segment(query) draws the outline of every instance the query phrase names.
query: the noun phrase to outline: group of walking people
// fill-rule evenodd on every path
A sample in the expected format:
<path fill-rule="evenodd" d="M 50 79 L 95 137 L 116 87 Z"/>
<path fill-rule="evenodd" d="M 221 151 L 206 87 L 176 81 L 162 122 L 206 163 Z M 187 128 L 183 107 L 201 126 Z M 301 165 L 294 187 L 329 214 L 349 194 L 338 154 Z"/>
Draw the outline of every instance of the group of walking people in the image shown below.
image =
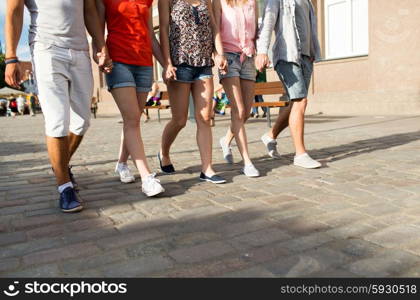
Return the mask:
<path fill-rule="evenodd" d="M 243 161 L 243 175 L 256 178 L 261 174 L 252 162 L 248 147 L 245 123 L 249 117 L 254 97 L 256 70 L 262 71 L 270 65 L 268 54 L 272 33 L 276 36 L 273 48 L 273 65 L 285 87 L 290 104 L 281 110 L 273 128 L 261 137 L 270 157 L 278 157 L 276 137 L 289 125 L 296 150 L 294 164 L 308 169 L 322 166 L 307 154 L 304 143 L 304 117 L 313 63 L 320 55 L 316 29 L 316 17 L 311 0 L 266 0 L 260 25 L 257 0 L 158 0 L 160 39 L 156 38 L 153 26 L 152 0 L 7 0 L 6 31 L 6 82 L 16 88 L 19 80 L 19 62 L 16 51 L 22 28 L 24 6 L 29 10 L 31 17 L 29 39 L 40 102 L 44 113 L 48 152 L 58 186 L 60 207 L 63 212 L 81 212 L 83 205 L 70 166 L 70 160 L 80 144 L 90 122 L 90 101 L 93 90 L 93 82 L 86 28 L 92 38 L 93 58 L 106 76 L 107 85 L 121 113 L 123 121 L 119 159 L 116 168 L 122 182 L 133 182 L 134 178 L 127 165 L 129 157 L 133 160 L 141 178 L 143 192 L 149 197 L 164 193 L 164 188 L 149 167 L 140 130 L 140 119 L 153 83 L 153 55 L 163 67 L 163 79 L 167 85 L 171 106 L 172 117 L 163 130 L 161 146 L 156 155 L 162 172 L 168 174 L 177 172 L 169 154 L 179 132 L 185 127 L 188 116 L 189 95 L 193 98 L 197 128 L 196 138 L 201 158 L 200 180 L 218 184 L 226 182 L 212 167 L 212 131 L 211 124 L 214 88 L 212 68 L 217 67 L 218 77 L 231 103 L 231 124 L 225 135 L 219 140 L 224 159 L 231 165 L 234 161 L 230 144 L 235 139 Z"/>

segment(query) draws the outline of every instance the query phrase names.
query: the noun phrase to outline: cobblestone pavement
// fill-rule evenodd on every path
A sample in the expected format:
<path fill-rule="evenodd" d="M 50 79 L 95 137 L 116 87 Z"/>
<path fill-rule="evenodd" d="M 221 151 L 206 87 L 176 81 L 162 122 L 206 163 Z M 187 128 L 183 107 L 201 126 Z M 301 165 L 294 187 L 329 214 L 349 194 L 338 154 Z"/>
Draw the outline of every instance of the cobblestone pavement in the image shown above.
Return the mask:
<path fill-rule="evenodd" d="M 317 170 L 305 170 L 292 166 L 292 146 L 288 131 L 279 138 L 279 148 L 283 156 L 278 160 L 268 159 L 259 138 L 267 128 L 263 120 L 251 120 L 247 126 L 252 157 L 263 175 L 256 179 L 249 179 L 240 174 L 239 152 L 234 148 L 236 163 L 233 167 L 223 163 L 219 147 L 214 149 L 215 166 L 229 181 L 224 185 L 201 184 L 197 179 L 200 170 L 194 124 L 190 123 L 180 135 L 173 148 L 173 160 L 179 172 L 172 176 L 160 176 L 167 191 L 162 197 L 148 199 L 141 194 L 139 180 L 134 184 L 123 186 L 113 172 L 121 127 L 118 117 L 103 117 L 92 121 L 92 126 L 73 163 L 86 208 L 81 214 L 65 215 L 57 210 L 57 193 L 44 146 L 42 117 L 0 118 L 1 133 L 0 138 L 0 276 L 52 277 L 133 276 L 167 276 L 171 277 L 212 276 L 242 277 L 307 276 L 357 277 L 362 276 L 420 276 L 420 117 L 347 117 L 318 115 L 307 117 L 307 143 L 313 156 L 323 162 L 324 168 Z M 143 135 L 152 168 L 157 169 L 156 154 L 165 119 L 161 124 L 153 120 L 143 125 Z M 217 119 L 214 136 L 215 146 L 228 125 L 227 117 Z"/>

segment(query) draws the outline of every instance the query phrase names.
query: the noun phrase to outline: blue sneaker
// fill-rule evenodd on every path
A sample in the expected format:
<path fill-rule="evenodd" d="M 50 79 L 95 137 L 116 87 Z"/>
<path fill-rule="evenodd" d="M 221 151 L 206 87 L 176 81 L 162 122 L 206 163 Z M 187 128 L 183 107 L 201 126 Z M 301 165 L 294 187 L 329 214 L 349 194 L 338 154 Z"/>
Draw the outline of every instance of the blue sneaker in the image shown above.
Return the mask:
<path fill-rule="evenodd" d="M 68 186 L 60 195 L 60 199 L 59 201 L 62 212 L 67 213 L 72 213 L 82 211 L 83 207 L 80 202 L 81 202 L 77 194 L 73 188 L 69 187 Z"/>
<path fill-rule="evenodd" d="M 216 175 L 210 176 L 212 177 L 205 175 L 202 171 L 200 175 L 200 180 L 210 182 L 216 184 L 221 184 L 226 183 L 226 180 L 220 176 Z"/>

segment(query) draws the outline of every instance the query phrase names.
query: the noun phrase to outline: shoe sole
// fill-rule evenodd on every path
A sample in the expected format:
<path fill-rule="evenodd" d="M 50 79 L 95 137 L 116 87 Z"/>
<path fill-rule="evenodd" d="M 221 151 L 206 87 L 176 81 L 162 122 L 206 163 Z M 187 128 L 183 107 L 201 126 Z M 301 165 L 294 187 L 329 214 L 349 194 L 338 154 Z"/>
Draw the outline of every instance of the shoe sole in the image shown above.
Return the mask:
<path fill-rule="evenodd" d="M 148 197 L 152 197 L 160 194 L 166 191 L 165 190 L 165 189 L 162 188 L 160 191 L 149 193 L 147 193 L 143 191 L 144 194 Z"/>
<path fill-rule="evenodd" d="M 242 170 L 242 174 L 249 178 L 256 178 L 262 176 L 260 174 L 256 175 L 249 175 L 245 174 Z"/>
<path fill-rule="evenodd" d="M 120 182 L 124 184 L 128 184 L 136 182 L 135 181 L 135 179 L 124 180 L 120 178 Z"/>
<path fill-rule="evenodd" d="M 65 213 L 74 213 L 79 212 L 83 210 L 83 206 L 79 206 L 72 209 L 68 210 L 61 209 L 62 212 Z"/>
<path fill-rule="evenodd" d="M 204 181 L 209 182 L 215 184 L 221 184 L 226 183 L 226 180 L 220 181 L 214 181 L 207 179 L 200 178 L 201 181 Z"/>
<path fill-rule="evenodd" d="M 308 169 L 318 169 L 322 167 L 322 165 L 312 167 L 308 167 L 297 164 L 294 163 L 293 165 L 301 168 Z"/>

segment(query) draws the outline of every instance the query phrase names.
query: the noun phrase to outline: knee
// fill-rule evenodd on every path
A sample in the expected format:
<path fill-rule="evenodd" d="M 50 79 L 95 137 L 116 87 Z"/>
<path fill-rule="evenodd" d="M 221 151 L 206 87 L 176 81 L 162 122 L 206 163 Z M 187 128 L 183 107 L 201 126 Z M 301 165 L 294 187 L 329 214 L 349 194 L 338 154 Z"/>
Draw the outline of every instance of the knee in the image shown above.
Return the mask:
<path fill-rule="evenodd" d="M 198 126 L 209 126 L 210 128 L 211 120 L 211 115 L 209 114 L 196 114 L 195 118 Z"/>
<path fill-rule="evenodd" d="M 234 110 L 236 111 L 232 111 L 232 119 L 236 122 L 241 123 L 241 124 L 246 122 L 246 121 L 249 117 L 249 113 L 247 114 L 246 115 L 245 110 Z"/>
<path fill-rule="evenodd" d="M 187 121 L 187 118 L 179 118 L 175 119 L 172 119 L 171 126 L 173 126 L 177 129 L 179 130 L 183 129 L 186 125 Z"/>
<path fill-rule="evenodd" d="M 136 129 L 140 127 L 140 115 L 138 114 L 137 116 L 137 114 L 126 118 L 124 118 L 124 129 L 131 129 L 135 128 Z"/>

